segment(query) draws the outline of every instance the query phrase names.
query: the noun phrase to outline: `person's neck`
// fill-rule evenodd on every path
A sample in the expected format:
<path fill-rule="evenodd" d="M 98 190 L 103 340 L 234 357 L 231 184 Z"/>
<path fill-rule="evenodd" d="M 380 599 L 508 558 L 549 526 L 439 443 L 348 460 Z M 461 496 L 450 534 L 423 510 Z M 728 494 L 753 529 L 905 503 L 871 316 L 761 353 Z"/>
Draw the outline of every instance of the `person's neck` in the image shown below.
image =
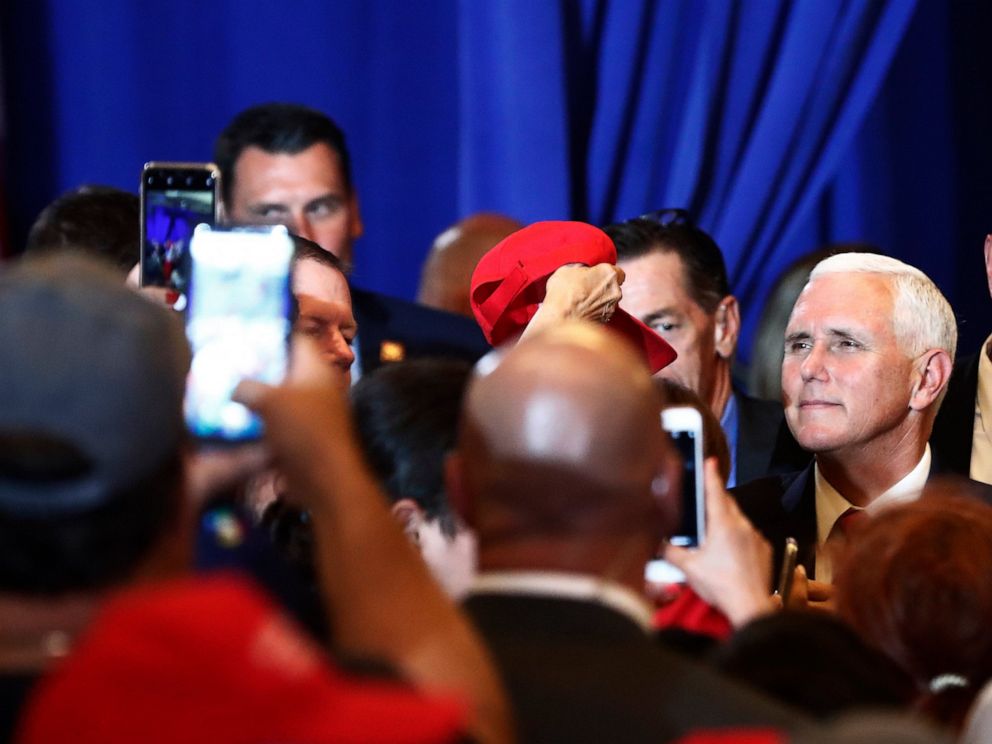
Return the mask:
<path fill-rule="evenodd" d="M 731 371 L 729 361 L 718 357 L 713 387 L 707 401 L 717 420 L 721 420 L 728 401 L 733 392 Z"/>
<path fill-rule="evenodd" d="M 826 453 L 816 454 L 816 462 L 822 476 L 853 506 L 866 507 L 910 473 L 919 463 L 925 452 L 927 441 L 926 437 L 910 434 L 901 439 Z"/>
<path fill-rule="evenodd" d="M 649 557 L 639 545 L 630 541 L 618 542 L 614 540 L 575 540 L 551 539 L 524 539 L 487 545 L 480 539 L 478 562 L 479 573 L 520 571 L 537 572 L 564 572 L 595 577 L 614 582 L 640 594 L 644 593 L 644 569 Z"/>

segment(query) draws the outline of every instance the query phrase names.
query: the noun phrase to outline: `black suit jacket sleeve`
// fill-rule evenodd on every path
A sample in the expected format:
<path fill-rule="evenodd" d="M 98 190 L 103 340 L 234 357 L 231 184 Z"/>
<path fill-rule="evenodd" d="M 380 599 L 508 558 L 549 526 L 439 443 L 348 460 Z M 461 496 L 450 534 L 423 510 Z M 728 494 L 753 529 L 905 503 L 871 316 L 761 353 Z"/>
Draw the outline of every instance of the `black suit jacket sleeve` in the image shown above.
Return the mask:
<path fill-rule="evenodd" d="M 785 421 L 782 407 L 778 402 L 756 399 L 735 390 L 734 395 L 738 411 L 738 431 L 736 449 L 736 479 L 738 484 L 744 484 L 750 481 L 770 475 L 792 473 L 805 467 L 811 461 L 811 455 L 800 447 L 793 437 Z"/>
<path fill-rule="evenodd" d="M 980 353 L 958 360 L 955 364 L 945 397 L 938 412 L 930 440 L 935 459 L 939 461 L 943 472 L 960 474 L 967 477 L 970 472 L 975 405 L 977 393 Z"/>

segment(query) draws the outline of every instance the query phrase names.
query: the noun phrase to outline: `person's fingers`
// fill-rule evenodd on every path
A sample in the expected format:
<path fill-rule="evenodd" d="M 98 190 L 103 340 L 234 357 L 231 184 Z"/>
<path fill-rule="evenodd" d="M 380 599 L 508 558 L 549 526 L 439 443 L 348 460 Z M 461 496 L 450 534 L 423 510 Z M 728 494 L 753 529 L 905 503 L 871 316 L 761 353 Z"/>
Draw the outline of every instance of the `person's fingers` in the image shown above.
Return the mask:
<path fill-rule="evenodd" d="M 692 559 L 693 555 L 692 551 L 683 547 L 667 544 L 663 552 L 663 559 L 681 570 L 685 573 L 685 568 Z"/>
<path fill-rule="evenodd" d="M 824 602 L 832 599 L 834 591 L 834 585 L 813 580 L 809 580 L 807 594 L 810 602 Z"/>
<path fill-rule="evenodd" d="M 264 402 L 271 393 L 273 388 L 269 385 L 258 380 L 244 379 L 237 386 L 232 394 L 232 400 L 242 404 L 253 410 L 258 411 L 264 407 Z"/>
<path fill-rule="evenodd" d="M 787 606 L 791 607 L 802 608 L 807 605 L 807 600 L 808 580 L 804 566 L 800 564 L 795 568 L 793 583 L 788 597 L 784 601 Z"/>
<path fill-rule="evenodd" d="M 618 285 L 622 285 L 624 283 L 626 275 L 623 269 L 618 266 L 614 266 L 615 271 Z"/>
<path fill-rule="evenodd" d="M 708 523 L 719 524 L 724 524 L 728 516 L 728 498 L 724 490 L 722 479 L 719 473 L 718 462 L 714 456 L 705 459 L 703 464 L 704 476 L 704 496 Z"/>

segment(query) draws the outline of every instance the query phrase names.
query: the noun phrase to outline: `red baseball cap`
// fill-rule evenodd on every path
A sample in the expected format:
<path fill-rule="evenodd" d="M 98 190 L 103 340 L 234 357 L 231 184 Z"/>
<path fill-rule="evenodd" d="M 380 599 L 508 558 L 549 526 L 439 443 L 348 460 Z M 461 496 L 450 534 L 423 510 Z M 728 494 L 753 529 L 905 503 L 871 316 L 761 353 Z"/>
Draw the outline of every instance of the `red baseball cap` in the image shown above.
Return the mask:
<path fill-rule="evenodd" d="M 109 603 L 69 656 L 40 683 L 22 718 L 18 741 L 27 744 L 46 742 L 174 744 L 178 742 L 212 744 L 363 742 L 458 742 L 464 719 L 464 706 L 457 700 L 426 696 L 398 683 L 345 676 L 256 589 L 245 580 L 230 575 L 206 579 L 192 579 L 127 592 Z"/>
<path fill-rule="evenodd" d="M 582 222 L 544 221 L 532 224 L 512 234 L 493 247 L 479 262 L 472 276 L 470 302 L 475 316 L 488 341 L 495 347 L 523 331 L 536 312 L 545 295 L 547 279 L 561 266 L 571 263 L 578 263 L 591 266 L 603 263 L 616 264 L 616 248 L 607 234 L 593 226 Z M 674 349 L 652 329 L 618 307 L 607 324 L 641 349 L 653 374 L 677 358 Z"/>

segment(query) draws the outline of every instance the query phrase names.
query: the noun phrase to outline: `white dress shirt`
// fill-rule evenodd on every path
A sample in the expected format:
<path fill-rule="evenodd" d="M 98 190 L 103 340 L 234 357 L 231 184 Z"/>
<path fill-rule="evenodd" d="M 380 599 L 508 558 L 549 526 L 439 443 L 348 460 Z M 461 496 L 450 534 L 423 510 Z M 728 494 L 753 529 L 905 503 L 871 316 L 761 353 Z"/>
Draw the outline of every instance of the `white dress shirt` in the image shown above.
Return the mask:
<path fill-rule="evenodd" d="M 817 525 L 817 546 L 815 570 L 815 580 L 830 583 L 833 579 L 833 568 L 830 551 L 826 549 L 828 539 L 838 519 L 850 508 L 858 509 L 833 487 L 821 473 L 819 467 L 815 464 L 814 469 Z M 864 510 L 872 517 L 881 510 L 893 505 L 917 500 L 928 478 L 931 466 L 931 451 L 928 443 L 921 459 L 913 469 L 899 481 L 872 501 Z"/>

